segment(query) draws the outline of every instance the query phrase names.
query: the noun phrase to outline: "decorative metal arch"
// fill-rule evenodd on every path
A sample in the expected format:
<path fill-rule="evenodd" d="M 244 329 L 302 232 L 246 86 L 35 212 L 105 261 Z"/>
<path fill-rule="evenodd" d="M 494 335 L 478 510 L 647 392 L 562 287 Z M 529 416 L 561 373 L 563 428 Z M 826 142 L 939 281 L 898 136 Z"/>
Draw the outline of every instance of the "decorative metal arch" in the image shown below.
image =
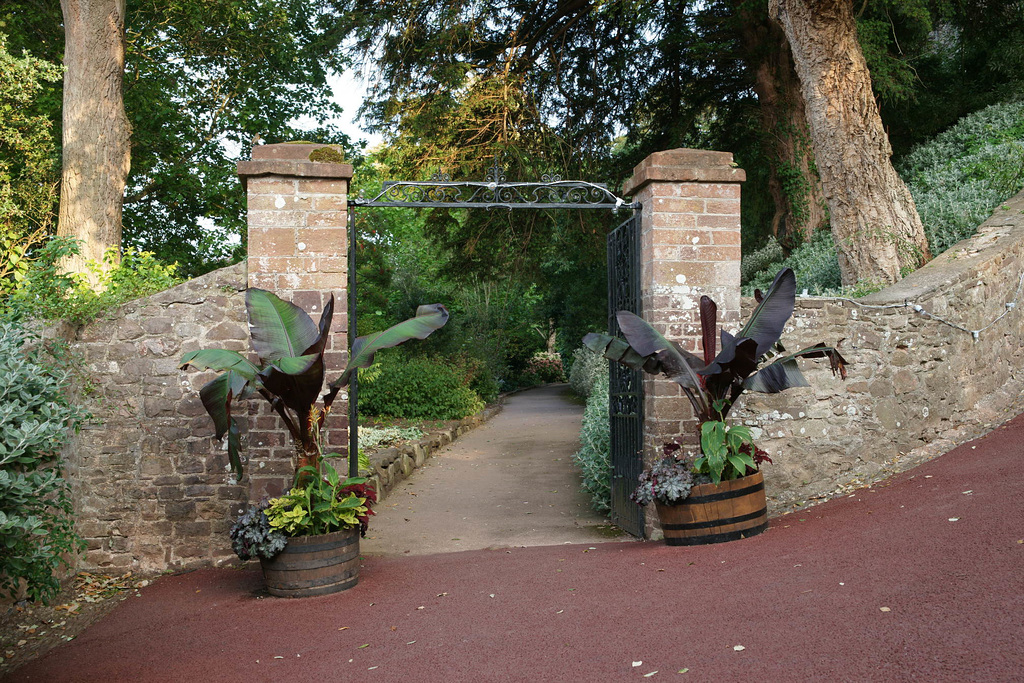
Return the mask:
<path fill-rule="evenodd" d="M 558 175 L 543 175 L 541 182 L 509 182 L 497 158 L 483 181 L 452 181 L 450 175 L 437 173 L 428 181 L 385 181 L 379 194 L 372 199 L 354 198 L 349 200 L 353 207 L 473 208 L 536 209 L 638 209 L 638 204 L 628 202 L 612 193 L 604 184 L 575 180 L 562 180 Z"/>

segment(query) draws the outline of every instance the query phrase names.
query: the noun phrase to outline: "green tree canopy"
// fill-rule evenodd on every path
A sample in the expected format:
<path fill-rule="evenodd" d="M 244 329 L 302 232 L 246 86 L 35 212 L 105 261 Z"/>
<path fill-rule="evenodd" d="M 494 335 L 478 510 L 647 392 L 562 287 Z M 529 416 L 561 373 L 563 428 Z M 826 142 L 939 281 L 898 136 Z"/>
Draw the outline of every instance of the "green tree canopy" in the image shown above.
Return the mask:
<path fill-rule="evenodd" d="M 261 0 L 255 1 L 129 0 L 126 25 L 125 109 L 131 124 L 131 169 L 124 201 L 124 244 L 156 252 L 165 261 L 180 261 L 182 274 L 194 276 L 244 255 L 244 201 L 233 162 L 248 155 L 254 141 L 277 142 L 299 139 L 352 145 L 329 121 L 341 112 L 327 84 L 327 75 L 345 68 L 345 56 L 336 48 L 343 37 L 338 24 L 348 6 L 341 0 Z M 63 58 L 62 16 L 57 3 L 11 0 L 0 10 L 0 29 L 10 31 L 12 51 L 28 50 L 32 55 L 59 63 Z M 38 100 L 60 135 L 60 83 L 52 83 Z"/>

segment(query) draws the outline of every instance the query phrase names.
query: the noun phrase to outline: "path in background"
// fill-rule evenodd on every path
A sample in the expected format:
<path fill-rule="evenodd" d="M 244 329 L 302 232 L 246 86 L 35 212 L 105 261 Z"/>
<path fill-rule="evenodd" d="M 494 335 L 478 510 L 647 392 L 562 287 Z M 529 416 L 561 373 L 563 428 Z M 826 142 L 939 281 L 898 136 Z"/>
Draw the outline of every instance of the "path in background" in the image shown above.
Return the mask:
<path fill-rule="evenodd" d="M 466 434 L 430 459 L 376 508 L 367 538 L 360 543 L 363 555 L 429 554 L 464 550 L 600 542 L 611 538 L 632 539 L 610 526 L 605 518 L 592 511 L 587 496 L 580 492 L 580 477 L 570 457 L 577 450 L 583 407 L 568 399 L 568 385 L 558 384 L 529 390 L 508 397 L 501 412 L 482 426 Z"/>

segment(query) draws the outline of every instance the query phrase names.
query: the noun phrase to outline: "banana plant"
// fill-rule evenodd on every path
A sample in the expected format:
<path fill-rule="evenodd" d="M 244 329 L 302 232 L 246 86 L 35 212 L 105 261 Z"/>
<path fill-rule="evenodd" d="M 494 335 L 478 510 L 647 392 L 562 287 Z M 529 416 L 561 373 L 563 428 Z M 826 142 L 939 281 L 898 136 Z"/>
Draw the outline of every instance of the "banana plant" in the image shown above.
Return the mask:
<path fill-rule="evenodd" d="M 355 339 L 346 369 L 321 397 L 325 379 L 324 353 L 329 336 L 334 308 L 333 294 L 324 308 L 317 324 L 299 307 L 265 290 L 250 287 L 245 295 L 252 346 L 259 360 L 255 364 L 239 352 L 220 349 L 207 349 L 190 352 L 182 357 L 179 367 L 222 372 L 199 390 L 202 403 L 213 420 L 217 438 L 227 437 L 229 461 L 233 471 L 241 478 L 243 468 L 240 457 L 240 425 L 232 410 L 233 403 L 260 395 L 284 421 L 295 445 L 298 471 L 310 466 L 318 472 L 322 456 L 321 431 L 325 419 L 339 391 L 349 383 L 354 370 L 371 366 L 377 350 L 393 347 L 412 339 L 424 339 L 447 322 L 449 313 L 442 304 L 421 305 L 414 316 L 386 330 Z"/>
<path fill-rule="evenodd" d="M 847 362 L 836 348 L 820 343 L 788 355 L 778 340 L 795 307 L 796 278 L 792 270 L 786 267 L 778 273 L 767 293 L 755 292 L 758 304 L 748 321 L 735 336 L 717 328 L 717 304 L 707 296 L 700 297 L 699 312 L 702 330 L 703 359 L 687 351 L 665 337 L 646 321 L 628 311 L 619 311 L 616 317 L 626 341 L 604 334 L 590 333 L 582 341 L 589 348 L 620 364 L 652 374 L 662 374 L 679 384 L 692 405 L 700 430 L 707 421 L 723 421 L 735 402 L 745 390 L 774 394 L 792 387 L 809 386 L 797 363 L 797 358 L 828 358 L 833 373 L 845 379 Z M 721 346 L 716 354 L 716 342 L 720 339 Z M 770 360 L 770 364 L 759 369 L 759 365 Z"/>

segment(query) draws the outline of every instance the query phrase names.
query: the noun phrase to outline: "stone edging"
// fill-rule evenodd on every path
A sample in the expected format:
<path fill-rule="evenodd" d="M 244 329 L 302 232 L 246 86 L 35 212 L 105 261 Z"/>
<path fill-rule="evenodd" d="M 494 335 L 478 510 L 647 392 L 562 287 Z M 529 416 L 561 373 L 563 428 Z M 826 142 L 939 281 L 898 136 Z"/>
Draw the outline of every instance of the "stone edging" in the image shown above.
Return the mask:
<path fill-rule="evenodd" d="M 500 401 L 460 421 L 455 426 L 431 432 L 419 440 L 383 449 L 370 454 L 370 459 L 375 471 L 369 478 L 378 495 L 377 505 L 381 503 L 399 483 L 407 478 L 439 450 L 452 443 L 460 436 L 484 423 L 501 411 L 502 405 Z"/>

